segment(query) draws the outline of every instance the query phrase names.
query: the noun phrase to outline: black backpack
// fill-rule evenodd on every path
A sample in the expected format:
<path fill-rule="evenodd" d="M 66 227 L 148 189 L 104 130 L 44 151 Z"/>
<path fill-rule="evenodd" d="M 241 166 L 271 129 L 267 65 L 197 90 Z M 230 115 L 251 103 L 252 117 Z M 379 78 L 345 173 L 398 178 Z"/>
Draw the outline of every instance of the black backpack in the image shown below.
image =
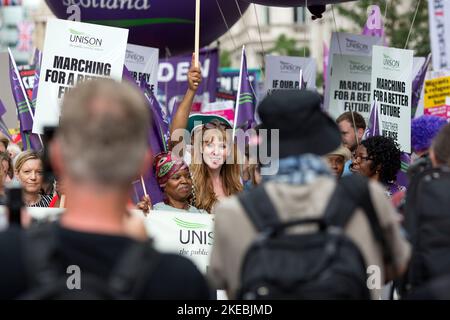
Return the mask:
<path fill-rule="evenodd" d="M 263 186 L 259 187 L 239 197 L 241 202 L 251 220 L 259 232 L 257 238 L 252 244 L 246 254 L 241 268 L 241 287 L 238 293 L 239 299 L 370 299 L 370 293 L 366 283 L 367 281 L 366 265 L 359 249 L 344 233 L 344 228 L 357 207 L 363 208 L 369 220 L 375 238 L 379 240 L 386 255 L 385 260 L 390 259 L 378 219 L 371 202 L 367 179 L 356 175 L 342 178 L 331 198 L 322 218 L 314 219 L 304 219 L 281 222 Z M 299 226 L 316 226 L 316 231 L 305 233 L 290 233 L 287 229 Z"/>
<path fill-rule="evenodd" d="M 446 167 L 438 168 L 428 169 L 414 176 L 411 181 L 406 195 L 405 218 L 404 225 L 413 247 L 412 255 L 405 280 L 403 284 L 403 293 L 419 287 L 436 278 L 450 274 L 450 168 Z"/>
<path fill-rule="evenodd" d="M 143 242 L 133 242 L 125 251 L 116 264 L 107 280 L 98 276 L 81 270 L 81 289 L 69 289 L 67 283 L 70 274 L 66 274 L 66 266 L 62 269 L 58 255 L 55 223 L 47 223 L 33 227 L 26 231 L 23 243 L 24 259 L 27 270 L 29 289 L 18 299 L 31 300 L 103 300 L 126 299 L 144 299 L 151 274 L 157 265 L 160 257 L 159 253 L 154 249 L 150 240 Z"/>

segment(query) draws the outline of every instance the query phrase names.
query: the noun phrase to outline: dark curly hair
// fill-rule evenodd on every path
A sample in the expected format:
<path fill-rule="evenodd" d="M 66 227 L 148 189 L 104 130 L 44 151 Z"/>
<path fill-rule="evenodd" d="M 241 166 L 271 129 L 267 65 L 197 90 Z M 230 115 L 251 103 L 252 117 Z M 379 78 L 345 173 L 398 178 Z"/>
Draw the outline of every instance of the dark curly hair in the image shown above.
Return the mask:
<path fill-rule="evenodd" d="M 390 138 L 385 137 L 381 136 L 375 136 L 362 141 L 361 143 L 367 150 L 368 157 L 373 160 L 372 161 L 371 169 L 375 171 L 378 166 L 380 166 L 380 170 L 379 175 L 381 183 L 386 184 L 395 180 L 397 172 L 401 169 L 401 152 L 396 142 Z"/>

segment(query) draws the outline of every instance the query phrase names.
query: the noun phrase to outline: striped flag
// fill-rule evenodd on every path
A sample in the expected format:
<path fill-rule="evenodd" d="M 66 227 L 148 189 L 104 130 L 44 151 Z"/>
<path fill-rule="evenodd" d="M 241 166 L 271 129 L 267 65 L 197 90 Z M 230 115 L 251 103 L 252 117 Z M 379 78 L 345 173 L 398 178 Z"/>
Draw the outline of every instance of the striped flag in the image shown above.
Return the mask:
<path fill-rule="evenodd" d="M 33 122 L 34 118 L 34 111 L 25 94 L 25 90 L 22 83 L 13 57 L 9 50 L 10 79 L 11 88 L 16 105 L 18 117 L 20 125 L 21 136 L 23 145 L 23 150 L 32 149 L 38 151 L 42 149 L 42 144 L 40 139 L 38 135 L 32 133 Z"/>
<path fill-rule="evenodd" d="M 255 117 L 255 113 L 256 99 L 254 91 L 251 84 L 248 72 L 247 65 L 247 61 L 245 51 L 245 45 L 242 49 L 241 65 L 239 79 L 239 85 L 238 89 L 236 102 L 234 123 L 233 130 L 233 136 L 234 136 L 236 128 L 241 128 L 244 130 L 251 128 L 256 124 Z"/>

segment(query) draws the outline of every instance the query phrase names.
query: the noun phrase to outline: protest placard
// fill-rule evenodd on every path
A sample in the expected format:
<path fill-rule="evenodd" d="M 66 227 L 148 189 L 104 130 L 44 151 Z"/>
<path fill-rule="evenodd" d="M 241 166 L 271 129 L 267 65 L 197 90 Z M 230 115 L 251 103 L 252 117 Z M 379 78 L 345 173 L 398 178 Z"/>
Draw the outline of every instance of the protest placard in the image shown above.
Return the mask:
<path fill-rule="evenodd" d="M 394 139 L 400 146 L 400 148 L 403 152 L 410 153 L 411 145 L 411 93 L 413 61 L 413 51 L 379 46 L 374 46 L 372 58 L 372 78 L 371 82 L 372 98 L 378 102 L 381 131 L 382 135 Z"/>
<path fill-rule="evenodd" d="M 273 90 L 279 90 L 300 89 L 301 85 L 300 80 L 300 70 L 303 78 L 303 85 L 307 88 L 315 89 L 316 85 L 316 61 L 312 58 L 266 55 L 265 60 L 266 79 L 265 80 L 265 90 L 266 94 Z"/>
<path fill-rule="evenodd" d="M 128 44 L 126 50 L 125 65 L 130 73 L 136 81 L 139 86 L 142 79 L 143 79 L 149 87 L 152 92 L 156 94 L 155 90 L 156 90 L 158 81 L 157 80 L 158 69 L 159 55 L 159 49 L 155 48 L 140 46 L 132 44 Z"/>
<path fill-rule="evenodd" d="M 349 111 L 359 112 L 365 119 L 367 124 L 370 114 L 371 98 L 371 80 L 372 58 L 365 56 L 356 56 L 335 54 L 333 59 L 334 67 L 331 76 L 329 89 L 330 95 L 329 113 L 334 119 L 343 113 Z"/>
<path fill-rule="evenodd" d="M 34 133 L 43 133 L 43 126 L 55 126 L 59 123 L 60 105 L 66 91 L 84 81 L 108 77 L 121 82 L 128 34 L 128 29 L 117 28 L 57 19 L 50 19 L 47 24 L 40 74 L 39 87 L 33 129 Z"/>
<path fill-rule="evenodd" d="M 361 56 L 370 57 L 372 54 L 372 47 L 375 45 L 383 45 L 383 37 L 377 37 L 353 34 L 338 32 L 334 32 L 332 35 L 329 52 L 327 70 L 323 70 L 326 72 L 326 79 L 324 95 L 324 110 L 330 110 L 331 90 L 327 90 L 330 88 L 331 76 L 335 67 L 340 68 L 338 64 L 334 63 L 334 57 L 339 55 L 350 56 Z"/>
<path fill-rule="evenodd" d="M 166 211 L 152 211 L 145 220 L 146 226 L 148 233 L 155 241 L 155 246 L 160 250 L 164 252 L 172 252 L 191 259 L 197 266 L 201 272 L 206 273 L 212 248 L 214 238 L 213 225 L 213 220 L 212 215 Z"/>

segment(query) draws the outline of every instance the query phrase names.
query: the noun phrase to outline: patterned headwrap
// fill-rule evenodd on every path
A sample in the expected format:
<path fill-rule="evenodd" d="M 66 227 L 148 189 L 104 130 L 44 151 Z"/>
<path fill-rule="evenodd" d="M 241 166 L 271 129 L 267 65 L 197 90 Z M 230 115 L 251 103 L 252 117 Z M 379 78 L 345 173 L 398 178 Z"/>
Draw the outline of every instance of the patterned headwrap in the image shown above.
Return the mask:
<path fill-rule="evenodd" d="M 175 174 L 179 171 L 186 169 L 189 171 L 189 168 L 185 162 L 181 159 L 174 157 L 171 152 L 161 152 L 155 156 L 155 172 L 157 181 L 160 187 L 164 188 L 168 180 Z"/>

